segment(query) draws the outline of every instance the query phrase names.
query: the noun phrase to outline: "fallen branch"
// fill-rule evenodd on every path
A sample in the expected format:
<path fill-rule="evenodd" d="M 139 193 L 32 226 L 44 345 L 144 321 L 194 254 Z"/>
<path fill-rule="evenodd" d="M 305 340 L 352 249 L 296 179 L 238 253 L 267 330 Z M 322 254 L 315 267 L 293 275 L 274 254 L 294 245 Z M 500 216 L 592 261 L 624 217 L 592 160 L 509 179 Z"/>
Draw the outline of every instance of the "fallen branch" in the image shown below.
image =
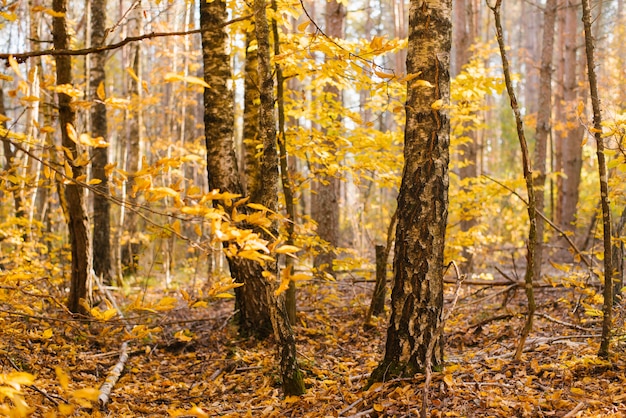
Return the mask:
<path fill-rule="evenodd" d="M 114 367 L 109 373 L 105 381 L 100 388 L 100 393 L 98 399 L 101 409 L 104 409 L 110 398 L 110 394 L 113 388 L 117 382 L 125 366 L 126 362 L 128 358 L 128 342 L 124 342 L 121 347 L 121 351 L 119 359 L 117 363 Z"/>
<path fill-rule="evenodd" d="M 124 341 L 121 346 L 119 358 L 117 363 L 109 373 L 99 390 L 100 393 L 98 397 L 99 405 L 101 410 L 105 409 L 110 397 L 111 392 L 122 373 L 129 356 L 129 351 L 128 349 L 129 345 L 127 341 Z M 94 276 L 100 289 L 105 295 L 114 307 L 122 319 L 124 321 L 124 314 L 116 303 L 108 288 L 104 287 L 96 274 Z M 127 324 L 125 329 L 130 333 L 130 328 Z"/>

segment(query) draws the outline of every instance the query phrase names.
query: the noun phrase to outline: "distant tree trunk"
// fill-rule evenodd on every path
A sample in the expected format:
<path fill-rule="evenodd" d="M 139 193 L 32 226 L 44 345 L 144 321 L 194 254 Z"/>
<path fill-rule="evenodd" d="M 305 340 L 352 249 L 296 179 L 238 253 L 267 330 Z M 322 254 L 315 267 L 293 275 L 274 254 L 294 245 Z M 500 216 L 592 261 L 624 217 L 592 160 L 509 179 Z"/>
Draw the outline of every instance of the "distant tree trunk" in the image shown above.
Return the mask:
<path fill-rule="evenodd" d="M 11 146 L 11 141 L 7 138 L 2 138 L 4 155 L 6 162 L 6 171 L 15 170 L 15 154 Z M 18 188 L 13 188 L 12 194 L 14 203 L 15 217 L 17 218 L 21 218 L 25 217 L 25 213 L 22 199 Z M 4 100 L 3 85 L 0 85 L 0 115 L 6 115 Z M 23 238 L 26 242 L 28 238 L 28 234 L 24 229 Z M 1 121 L 0 126 L 6 129 L 7 126 L 5 121 Z"/>
<path fill-rule="evenodd" d="M 333 263 L 336 257 L 335 248 L 339 246 L 339 208 L 340 180 L 334 175 L 327 175 L 323 169 L 318 175 L 318 180 L 316 184 L 316 192 L 312 197 L 312 217 L 317 223 L 317 232 L 320 238 L 329 243 L 331 248 L 323 251 L 314 258 L 314 267 L 319 269 L 320 273 L 325 273 L 334 276 Z M 326 3 L 326 15 L 325 30 L 328 37 L 339 38 L 343 37 L 343 29 L 346 12 L 343 4 L 335 0 L 331 0 Z M 329 97 L 338 102 L 342 102 L 342 94 L 336 86 L 327 84 L 324 88 L 325 97 Z M 333 141 L 329 139 L 326 144 L 331 150 L 334 145 Z M 330 135 L 329 131 L 325 129 L 324 135 Z"/>
<path fill-rule="evenodd" d="M 471 58 L 471 53 L 470 48 L 476 36 L 473 20 L 472 0 L 458 0 L 453 3 L 454 24 L 453 26 L 454 64 L 454 71 L 451 76 L 455 76 L 461 71 L 463 66 L 467 64 Z M 478 175 L 478 149 L 477 132 L 475 128 L 466 128 L 464 135 L 467 139 L 459 146 L 460 160 L 464 162 L 459 171 L 460 179 L 475 179 Z M 473 253 L 470 248 L 464 247 L 461 255 L 464 260 L 460 268 L 467 273 L 471 273 L 473 268 Z M 477 225 L 477 218 L 467 219 L 463 216 L 460 225 L 460 229 L 465 232 Z"/>
<path fill-rule="evenodd" d="M 80 305 L 80 300 L 87 298 L 87 284 L 91 267 L 91 252 L 88 234 L 88 219 L 85 207 L 85 200 L 84 189 L 70 180 L 63 188 L 63 199 L 67 209 L 68 223 L 71 251 L 71 274 L 70 291 L 68 301 L 68 309 L 75 313 L 83 312 L 84 308 Z M 62 145 L 71 155 L 72 160 L 66 156 L 66 162 L 71 168 L 74 179 L 84 174 L 84 167 L 74 165 L 73 160 L 78 157 L 77 144 L 68 136 L 68 125 L 74 125 L 75 113 L 71 106 L 71 97 L 63 93 L 58 93 L 59 122 L 62 136 Z M 60 15 L 53 17 L 53 27 L 52 32 L 54 49 L 59 50 L 69 49 L 69 39 L 66 20 L 67 0 L 53 0 L 53 10 Z M 71 63 L 71 56 L 55 56 L 57 85 L 72 84 Z"/>
<path fill-rule="evenodd" d="M 227 81 L 231 78 L 229 60 L 225 50 L 227 37 L 223 24 L 227 15 L 225 1 L 217 0 L 210 2 L 201 2 L 200 10 L 204 71 L 205 81 L 212 87 L 204 89 L 204 116 L 207 153 L 207 163 L 209 188 L 242 195 L 243 191 L 233 144 L 233 129 L 234 123 L 233 100 L 231 92 L 227 87 Z M 265 338 L 271 334 L 273 329 L 267 299 L 259 296 L 265 294 L 266 290 L 261 280 L 263 269 L 259 263 L 237 257 L 228 259 L 231 274 L 235 281 L 245 285 L 235 289 L 236 301 L 236 317 L 240 333 L 245 336 L 253 335 L 259 338 Z M 246 210 L 242 206 L 239 210 Z M 232 208 L 226 208 L 227 212 Z"/>
<path fill-rule="evenodd" d="M 576 115 L 578 85 L 577 74 L 577 49 L 579 45 L 578 28 L 578 17 L 576 4 L 569 0 L 565 9 L 565 26 L 564 30 L 565 44 L 564 69 L 563 96 L 566 108 L 566 118 L 567 124 L 565 136 L 560 138 L 562 142 L 562 169 L 564 176 L 561 182 L 562 186 L 558 194 L 561 226 L 565 231 L 574 231 L 574 224 L 578 204 L 582 162 L 582 142 L 584 134 L 584 129 L 579 122 Z"/>
<path fill-rule="evenodd" d="M 534 180 L 536 209 L 539 213 L 544 211 L 545 190 L 547 149 L 548 139 L 551 130 L 552 66 L 554 51 L 554 33 L 556 20 L 557 0 L 547 0 L 544 9 L 543 33 L 541 59 L 537 112 L 536 141 L 534 156 L 535 175 Z M 535 268 L 534 277 L 539 279 L 541 275 L 543 252 L 544 220 L 538 220 L 536 228 L 537 239 L 535 246 Z"/>
<path fill-rule="evenodd" d="M 451 23 L 451 0 L 411 0 L 409 15 L 409 41 L 407 55 L 407 73 L 420 74 L 420 78 L 431 83 L 433 88 L 408 82 L 404 154 L 405 161 L 398 201 L 394 265 L 394 283 L 391 299 L 391 314 L 384 358 L 371 375 L 370 382 L 383 381 L 398 376 L 411 376 L 430 367 L 439 368 L 443 365 L 443 347 L 442 330 L 444 247 L 448 205 L 448 173 L 450 124 L 446 106 L 449 102 Z"/>
<path fill-rule="evenodd" d="M 94 148 L 92 156 L 92 178 L 101 180 L 101 183 L 95 186 L 97 192 L 93 194 L 93 262 L 94 272 L 106 284 L 112 284 L 112 277 L 110 209 L 108 181 L 105 171 L 105 167 L 108 163 L 108 148 Z M 94 102 L 91 113 L 92 136 L 107 139 L 108 134 L 106 106 L 103 102 L 104 97 L 98 97 L 97 91 L 101 85 L 104 91 L 105 81 L 105 63 L 106 57 L 104 53 L 91 55 L 90 81 L 91 87 L 91 98 Z M 105 35 L 106 13 L 106 0 L 91 0 L 90 4 L 91 34 L 91 46 L 98 46 L 103 44 Z"/>

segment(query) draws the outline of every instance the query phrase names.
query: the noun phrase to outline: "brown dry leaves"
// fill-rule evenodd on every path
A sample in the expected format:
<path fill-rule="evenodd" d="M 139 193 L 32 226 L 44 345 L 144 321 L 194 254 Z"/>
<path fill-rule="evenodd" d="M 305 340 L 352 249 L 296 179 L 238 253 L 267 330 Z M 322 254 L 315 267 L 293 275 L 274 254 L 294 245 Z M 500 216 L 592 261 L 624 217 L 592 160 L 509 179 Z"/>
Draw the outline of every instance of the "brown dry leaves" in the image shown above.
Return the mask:
<path fill-rule="evenodd" d="M 116 361 L 121 340 L 132 336 L 114 330 L 122 323 L 97 321 L 80 323 L 72 321 L 59 310 L 49 313 L 50 321 L 2 313 L 0 335 L 0 375 L 26 371 L 35 377 L 34 386 L 23 385 L 20 389 L 33 416 L 184 417 L 232 417 L 419 416 L 424 378 L 400 379 L 363 390 L 368 375 L 382 355 L 385 336 L 385 320 L 367 334 L 361 328 L 368 298 L 369 284 L 341 281 L 334 283 L 306 282 L 301 289 L 299 323 L 295 326 L 300 360 L 308 391 L 303 397 L 282 398 L 274 343 L 240 340 L 233 327 L 227 324 L 232 308 L 232 300 L 211 301 L 208 307 L 192 309 L 183 301 L 172 311 L 138 317 L 133 320 L 157 331 L 132 338 L 133 351 L 124 373 L 114 389 L 107 411 L 92 410 L 90 400 L 71 397 L 73 393 L 99 387 Z M 501 308 L 502 296 L 480 303 L 473 289 L 466 289 L 446 328 L 446 369 L 434 374 L 430 392 L 430 416 L 504 417 L 597 416 L 620 416 L 626 408 L 626 365 L 623 345 L 616 341 L 610 364 L 596 358 L 598 324 L 583 314 L 572 315 L 571 302 L 581 295 L 575 288 L 538 291 L 543 317 L 538 317 L 522 363 L 513 362 L 512 355 L 523 318 L 523 299 L 516 297 Z M 481 297 L 499 290 L 485 288 Z M 7 397 L 0 402 L 11 406 Z"/>

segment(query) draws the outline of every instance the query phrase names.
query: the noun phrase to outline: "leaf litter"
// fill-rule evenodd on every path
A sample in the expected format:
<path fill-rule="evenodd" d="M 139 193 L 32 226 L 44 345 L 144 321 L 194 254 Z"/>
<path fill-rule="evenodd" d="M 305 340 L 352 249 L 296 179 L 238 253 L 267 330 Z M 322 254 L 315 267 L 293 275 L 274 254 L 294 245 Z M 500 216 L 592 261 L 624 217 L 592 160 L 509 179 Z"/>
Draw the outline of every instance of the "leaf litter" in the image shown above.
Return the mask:
<path fill-rule="evenodd" d="M 386 318 L 378 318 L 372 328 L 362 330 L 372 284 L 348 278 L 336 282 L 310 281 L 299 283 L 298 320 L 294 327 L 307 390 L 306 395 L 286 398 L 281 394 L 275 343 L 240 338 L 232 324 L 233 299 L 214 299 L 205 304 L 194 303 L 187 292 L 161 295 L 171 310 L 138 310 L 129 313 L 125 321 L 96 315 L 88 320 L 75 320 L 59 307 L 47 306 L 46 314 L 0 309 L 0 416 L 59 417 L 63 416 L 130 417 L 419 417 L 425 376 L 393 380 L 364 389 L 370 373 L 383 356 L 386 333 Z M 459 301 L 445 326 L 445 369 L 434 373 L 429 390 L 429 417 L 621 417 L 626 411 L 626 363 L 623 322 L 618 308 L 610 362 L 597 358 L 600 323 L 590 312 L 597 302 L 586 288 L 557 286 L 554 278 L 537 292 L 539 310 L 521 362 L 514 362 L 513 355 L 524 318 L 525 306 L 522 294 L 505 294 L 495 286 L 463 286 Z M 129 358 L 104 410 L 97 407 L 98 389 L 117 360 L 122 340 L 130 344 Z M 132 298 L 117 304 L 131 306 L 138 302 Z M 445 291 L 450 299 L 452 286 Z M 133 332 L 124 331 L 129 323 Z"/>

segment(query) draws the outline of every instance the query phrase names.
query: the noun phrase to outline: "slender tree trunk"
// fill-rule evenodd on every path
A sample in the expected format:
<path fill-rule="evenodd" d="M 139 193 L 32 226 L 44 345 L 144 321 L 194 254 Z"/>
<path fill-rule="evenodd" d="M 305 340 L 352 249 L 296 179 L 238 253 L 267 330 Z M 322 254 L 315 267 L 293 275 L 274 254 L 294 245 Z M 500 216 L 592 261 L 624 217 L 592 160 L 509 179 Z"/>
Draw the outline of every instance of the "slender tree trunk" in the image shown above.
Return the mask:
<path fill-rule="evenodd" d="M 276 97 L 278 116 L 278 141 L 280 161 L 280 172 L 286 211 L 289 220 L 286 225 L 286 245 L 293 245 L 295 236 L 296 208 L 294 200 L 293 186 L 290 176 L 286 143 L 285 128 L 286 123 L 285 116 L 285 81 L 280 63 L 275 64 L 276 81 L 277 85 L 276 89 L 277 99 Z M 285 295 L 285 304 L 290 324 L 294 325 L 296 322 L 296 286 L 294 281 L 291 281 Z M 278 25 L 275 19 L 272 19 L 272 34 L 274 42 L 274 56 L 280 55 L 280 41 Z M 285 267 L 289 272 L 293 267 L 293 259 L 290 257 L 286 257 L 285 263 Z M 278 13 L 276 0 L 272 0 L 271 6 L 275 13 Z"/>
<path fill-rule="evenodd" d="M 500 11 L 502 0 L 497 0 L 495 6 L 489 6 L 493 12 L 497 39 L 501 56 L 506 87 L 510 100 L 511 108 L 514 114 L 515 118 L 517 134 L 522 154 L 523 172 L 528 195 L 527 209 L 529 218 L 529 231 L 527 245 L 527 265 L 525 275 L 525 289 L 528 301 L 528 310 L 527 319 L 521 333 L 520 339 L 515 354 L 515 359 L 520 361 L 526 339 L 532 329 L 533 323 L 534 312 L 536 308 L 534 297 L 533 287 L 535 267 L 534 268 L 535 258 L 536 230 L 537 220 L 532 171 L 529 152 L 524 130 L 521 114 L 513 86 L 512 78 L 509 64 L 506 52 L 506 47 L 504 42 Z"/>
<path fill-rule="evenodd" d="M 75 313 L 84 312 L 80 301 L 87 298 L 87 284 L 91 268 L 91 252 L 88 234 L 88 219 L 85 207 L 85 197 L 84 190 L 70 179 L 63 187 L 63 198 L 68 218 L 68 226 L 71 250 L 71 278 L 68 305 L 69 310 Z M 72 161 L 78 157 L 77 143 L 70 139 L 67 125 L 74 125 L 75 113 L 71 106 L 71 97 L 63 93 L 58 93 L 59 122 L 62 136 L 62 145 L 71 156 L 72 160 L 66 157 L 65 163 L 72 169 L 72 178 L 76 178 L 84 174 L 84 167 L 75 165 Z M 60 15 L 53 17 L 53 47 L 58 50 L 69 49 L 69 39 L 66 20 L 67 0 L 53 0 L 53 10 Z M 71 63 L 71 56 L 55 56 L 57 85 L 72 84 Z"/>
<path fill-rule="evenodd" d="M 613 272 L 611 222 L 611 213 L 609 200 L 608 175 L 604 152 L 604 141 L 602 135 L 602 119 L 601 106 L 596 75 L 594 51 L 595 47 L 591 25 L 591 6 L 589 0 L 582 0 L 583 22 L 585 38 L 585 47 L 587 62 L 587 69 L 593 113 L 594 136 L 596 144 L 601 197 L 601 204 L 603 225 L 604 281 L 603 322 L 601 344 L 597 355 L 606 359 L 609 355 L 612 321 L 613 297 Z"/>
<path fill-rule="evenodd" d="M 93 195 L 93 261 L 94 273 L 101 278 L 104 284 L 111 284 L 112 278 L 110 207 L 108 181 L 105 171 L 105 167 L 108 163 L 108 148 L 94 148 L 92 155 L 92 178 L 101 180 L 100 184 L 96 185 L 96 191 Z M 90 95 L 94 102 L 91 113 L 92 137 L 102 137 L 105 141 L 108 136 L 107 116 L 106 107 L 103 102 L 104 96 L 99 98 L 98 91 L 105 91 L 105 63 L 106 57 L 104 53 L 91 55 L 90 81 L 91 87 Z M 90 18 L 91 22 L 91 46 L 98 46 L 103 44 L 105 35 L 106 13 L 106 0 L 91 0 Z"/>
<path fill-rule="evenodd" d="M 205 81 L 212 87 L 204 89 L 204 114 L 208 177 L 209 188 L 242 195 L 243 191 L 233 144 L 234 128 L 233 96 L 227 87 L 227 81 L 232 77 L 226 47 L 227 36 L 222 25 L 226 18 L 226 5 L 224 0 L 217 0 L 210 2 L 201 2 L 200 9 L 204 71 Z M 231 274 L 235 281 L 245 285 L 235 289 L 236 301 L 236 317 L 240 333 L 245 336 L 253 335 L 261 339 L 269 336 L 273 330 L 267 298 L 262 296 L 267 293 L 263 281 L 261 281 L 263 269 L 261 265 L 250 260 L 235 257 L 228 259 Z M 226 207 L 227 213 L 232 208 Z M 239 210 L 245 210 L 245 207 L 240 207 Z"/>
<path fill-rule="evenodd" d="M 552 66 L 554 51 L 554 33 L 556 21 L 557 0 L 547 0 L 545 5 L 544 12 L 543 32 L 540 73 L 537 111 L 536 142 L 534 156 L 534 163 L 535 173 L 534 182 L 536 205 L 536 209 L 539 213 L 544 211 L 546 170 L 547 149 L 548 139 L 551 129 Z M 543 252 L 544 220 L 537 221 L 537 238 L 535 246 L 535 268 L 534 277 L 539 279 L 541 275 Z"/>
<path fill-rule="evenodd" d="M 371 375 L 370 383 L 387 380 L 396 376 L 409 376 L 443 366 L 442 316 L 443 302 L 443 258 L 448 202 L 448 175 L 450 126 L 448 112 L 445 107 L 449 102 L 451 23 L 451 0 L 411 0 L 409 14 L 409 41 L 407 55 L 407 73 L 420 74 L 420 78 L 431 83 L 432 88 L 409 81 L 407 96 L 404 155 L 405 162 L 399 194 L 394 264 L 394 283 L 391 299 L 391 313 L 384 358 Z"/>

